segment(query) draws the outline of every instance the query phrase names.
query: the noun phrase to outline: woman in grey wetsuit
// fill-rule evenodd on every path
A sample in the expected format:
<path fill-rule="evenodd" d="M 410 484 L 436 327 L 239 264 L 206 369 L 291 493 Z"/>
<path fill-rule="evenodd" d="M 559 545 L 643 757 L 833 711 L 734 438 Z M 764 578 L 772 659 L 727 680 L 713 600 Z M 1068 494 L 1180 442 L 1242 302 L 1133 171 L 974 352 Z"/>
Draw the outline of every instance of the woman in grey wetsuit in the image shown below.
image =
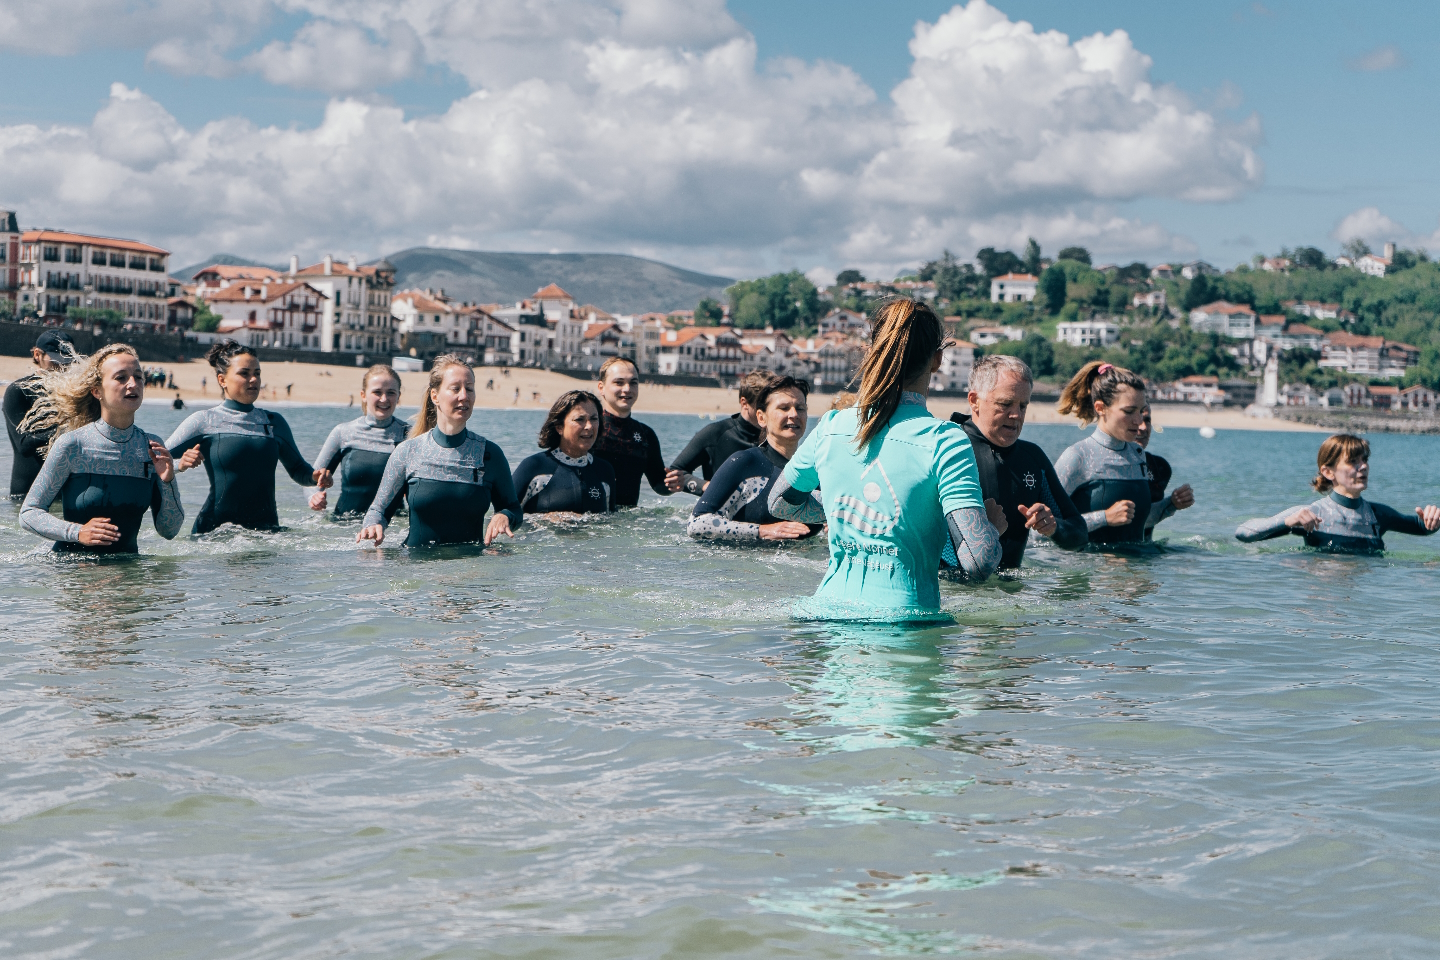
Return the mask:
<path fill-rule="evenodd" d="M 64 369 L 43 374 L 53 413 L 47 428 L 58 430 L 50 445 L 42 467 L 20 510 L 20 525 L 27 530 L 56 542 L 56 549 L 105 554 L 137 552 L 137 535 L 147 509 L 152 513 L 157 532 L 167 540 L 178 534 L 184 518 L 172 458 L 158 437 L 147 434 L 134 425 L 134 417 L 143 400 L 144 378 L 135 350 L 127 345 L 114 343 Z M 63 503 L 63 519 L 48 512 L 57 496 Z"/>
<path fill-rule="evenodd" d="M 1316 456 L 1318 473 L 1311 484 L 1318 492 L 1329 495 L 1308 506 L 1292 507 L 1272 517 L 1250 520 L 1236 530 L 1236 538 L 1247 543 L 1295 534 L 1304 537 L 1307 546 L 1340 552 L 1376 552 L 1384 550 L 1383 534 L 1391 531 L 1415 535 L 1430 535 L 1440 528 L 1440 509 L 1433 505 L 1415 508 L 1415 516 L 1405 515 L 1387 505 L 1365 501 L 1361 495 L 1368 485 L 1369 445 L 1363 438 L 1340 433 L 1325 440 Z"/>
<path fill-rule="evenodd" d="M 320 489 L 309 498 L 311 510 L 325 510 L 328 500 L 325 488 L 331 485 L 334 474 L 338 467 L 341 487 L 334 512 L 335 518 L 363 515 L 369 508 L 374 499 L 390 456 L 397 445 L 405 440 L 411 424 L 395 416 L 401 390 L 400 377 L 390 365 L 376 364 L 368 369 L 362 379 L 362 404 L 365 416 L 338 425 L 331 431 L 313 465 L 313 477 Z M 403 503 L 403 493 L 386 506 L 387 517 L 392 517 Z"/>
<path fill-rule="evenodd" d="M 357 540 L 381 543 L 385 537 L 385 506 L 403 491 L 408 502 L 410 524 L 407 546 L 479 542 L 489 545 L 500 535 L 511 536 L 524 519 L 507 460 L 496 444 L 466 429 L 476 397 L 473 369 L 456 355 L 443 355 L 435 359 L 420 412 L 411 431 L 411 437 L 396 447 L 388 462 L 375 497 L 365 515 Z M 495 512 L 487 526 L 485 516 L 493 506 Z"/>
<path fill-rule="evenodd" d="M 221 405 L 198 412 L 185 419 L 165 442 L 172 456 L 178 457 L 177 468 L 181 472 L 203 463 L 212 488 L 195 521 L 192 533 L 205 534 L 226 523 L 253 529 L 272 530 L 279 527 L 275 490 L 275 470 L 278 462 L 295 483 L 309 487 L 314 481 L 312 468 L 298 449 L 288 424 L 280 414 L 254 407 L 261 390 L 260 362 L 251 348 L 229 339 L 216 342 L 206 354 L 224 399 Z"/>
<path fill-rule="evenodd" d="M 1142 430 L 1146 399 L 1144 382 L 1134 372 L 1094 360 L 1083 367 L 1063 389 L 1058 410 L 1061 414 L 1073 413 L 1084 423 L 1097 422 L 1097 426 L 1090 436 L 1066 449 L 1054 464 L 1059 480 L 1085 519 L 1091 543 L 1109 544 L 1142 541 L 1151 506 L 1151 474 L 1142 448 L 1137 441 Z"/>

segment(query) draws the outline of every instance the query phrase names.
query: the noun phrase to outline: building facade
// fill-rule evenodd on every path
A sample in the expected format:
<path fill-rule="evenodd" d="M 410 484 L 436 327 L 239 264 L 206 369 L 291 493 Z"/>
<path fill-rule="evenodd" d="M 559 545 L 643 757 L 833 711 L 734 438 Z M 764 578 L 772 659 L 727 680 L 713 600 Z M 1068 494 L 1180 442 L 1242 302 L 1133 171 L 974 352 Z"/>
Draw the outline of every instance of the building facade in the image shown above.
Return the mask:
<path fill-rule="evenodd" d="M 1258 318 L 1253 308 L 1224 301 L 1217 301 L 1190 311 L 1189 318 L 1192 329 L 1203 332 L 1215 332 L 1232 339 L 1253 339 Z"/>
<path fill-rule="evenodd" d="M 288 280 L 308 283 L 326 296 L 320 332 L 322 353 L 340 351 L 391 353 L 396 346 L 391 302 L 394 285 L 395 268 L 387 261 L 361 268 L 353 257 L 345 264 L 338 263 L 329 254 L 320 262 L 299 270 L 297 260 L 292 258 Z"/>
<path fill-rule="evenodd" d="M 322 352 L 322 323 L 325 295 L 310 284 L 302 282 L 264 283 L 236 283 L 212 293 L 207 303 L 221 318 L 216 333 L 221 336 L 230 336 L 249 347 L 267 347 Z"/>
<path fill-rule="evenodd" d="M 0 210 L 0 299 L 10 302 L 12 314 L 18 312 L 17 300 L 20 283 L 20 233 L 15 212 L 6 210 Z"/>
<path fill-rule="evenodd" d="M 1067 322 L 1058 324 L 1056 340 L 1077 347 L 1090 347 L 1101 348 L 1109 346 L 1117 342 L 1119 338 L 1119 325 L 1105 320 L 1093 319 L 1084 321 Z"/>
<path fill-rule="evenodd" d="M 1038 286 L 1038 278 L 1029 274 L 1008 273 L 991 279 L 990 296 L 991 302 L 1030 302 L 1035 299 Z"/>
<path fill-rule="evenodd" d="M 63 318 L 70 309 L 115 310 L 127 324 L 164 329 L 168 320 L 168 251 L 137 241 L 47 230 L 22 232 L 19 245 L 18 307 L 32 306 L 39 317 L 55 320 Z"/>

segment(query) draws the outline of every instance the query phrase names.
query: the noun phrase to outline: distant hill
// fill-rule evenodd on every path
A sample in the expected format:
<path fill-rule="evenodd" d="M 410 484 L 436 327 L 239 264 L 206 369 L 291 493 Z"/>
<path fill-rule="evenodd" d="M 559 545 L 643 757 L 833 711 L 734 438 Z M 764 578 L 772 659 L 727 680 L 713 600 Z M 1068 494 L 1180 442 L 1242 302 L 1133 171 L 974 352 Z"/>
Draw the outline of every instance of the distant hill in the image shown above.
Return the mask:
<path fill-rule="evenodd" d="M 704 296 L 722 300 L 723 290 L 735 281 L 729 278 L 703 274 L 647 259 L 619 254 L 547 254 L 488 252 L 419 247 L 392 254 L 386 258 L 396 267 L 397 288 L 444 288 L 447 295 L 463 300 L 488 303 L 510 303 L 528 297 L 549 283 L 557 283 L 580 304 L 593 304 L 614 314 L 692 309 Z"/>
<path fill-rule="evenodd" d="M 186 267 L 171 271 L 170 276 L 183 281 L 190 281 L 201 270 L 214 265 L 261 267 L 268 267 L 279 270 L 288 269 L 288 265 L 284 267 L 278 267 L 226 253 L 216 253 L 201 262 Z"/>

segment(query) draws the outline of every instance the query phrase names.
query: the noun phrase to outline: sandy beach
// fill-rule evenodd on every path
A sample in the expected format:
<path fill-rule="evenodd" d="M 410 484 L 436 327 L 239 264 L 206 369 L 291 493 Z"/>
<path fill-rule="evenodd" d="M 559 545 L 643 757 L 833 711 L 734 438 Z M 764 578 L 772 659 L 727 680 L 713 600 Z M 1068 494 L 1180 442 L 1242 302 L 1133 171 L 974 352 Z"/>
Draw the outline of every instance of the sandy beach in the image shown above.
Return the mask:
<path fill-rule="evenodd" d="M 261 403 L 277 401 L 310 404 L 359 405 L 361 370 L 354 367 L 283 362 L 262 364 L 264 384 Z M 508 376 L 495 367 L 477 367 L 477 406 L 487 408 L 546 409 L 563 391 L 586 387 L 588 382 L 542 370 L 510 367 Z M 1165 404 L 1154 409 L 1158 427 L 1212 427 L 1218 430 L 1271 430 L 1324 432 L 1321 428 L 1280 419 L 1253 418 L 1234 408 L 1207 410 L 1199 406 Z M 716 388 L 644 384 L 636 410 L 639 415 L 649 412 L 728 415 L 737 409 L 735 391 Z M 188 402 L 219 399 L 212 369 L 199 360 L 184 364 L 160 364 L 175 380 L 180 395 Z M 403 373 L 401 404 L 414 405 L 423 391 L 428 373 Z M 0 381 L 8 382 L 33 370 L 28 357 L 0 357 Z M 1029 408 L 1029 423 L 1062 423 L 1074 420 L 1057 415 L 1055 403 L 1035 403 Z M 939 417 L 957 410 L 968 412 L 968 405 L 958 398 L 935 397 L 928 406 Z M 830 407 L 831 395 L 816 395 L 811 409 L 818 415 Z M 151 388 L 147 399 L 173 398 L 175 392 Z"/>

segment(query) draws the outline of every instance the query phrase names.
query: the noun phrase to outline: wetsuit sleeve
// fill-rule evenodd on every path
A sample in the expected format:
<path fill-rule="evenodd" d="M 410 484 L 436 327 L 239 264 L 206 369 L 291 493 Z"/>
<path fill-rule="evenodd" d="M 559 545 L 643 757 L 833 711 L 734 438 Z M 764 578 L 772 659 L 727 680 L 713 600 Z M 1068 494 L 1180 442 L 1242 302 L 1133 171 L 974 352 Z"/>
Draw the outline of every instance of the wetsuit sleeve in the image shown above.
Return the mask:
<path fill-rule="evenodd" d="M 1421 536 L 1429 536 L 1435 532 L 1426 529 L 1418 515 L 1412 514 L 1406 515 L 1386 505 L 1372 502 L 1371 507 L 1375 514 L 1382 534 L 1392 532 Z"/>
<path fill-rule="evenodd" d="M 173 475 L 169 484 L 154 477 L 155 491 L 152 501 L 152 516 L 156 531 L 162 538 L 169 540 L 174 538 L 179 532 L 183 524 L 185 517 L 178 484 L 178 477 Z M 159 438 L 153 438 L 158 442 Z"/>
<path fill-rule="evenodd" d="M 522 496 L 529 488 L 531 482 L 539 473 L 537 458 L 533 456 L 525 458 L 515 470 L 512 476 L 512 489 L 517 492 L 517 496 Z M 523 502 L 521 506 L 523 510 L 525 506 Z M 611 486 L 613 490 L 613 481 Z"/>
<path fill-rule="evenodd" d="M 825 441 L 827 420 L 834 412 L 829 412 L 805 440 L 772 486 L 767 502 L 768 511 L 778 519 L 814 524 L 825 522 L 823 507 L 811 494 L 820 485 L 816 464 L 823 453 L 822 445 Z"/>
<path fill-rule="evenodd" d="M 280 415 L 267 411 L 279 448 L 279 460 L 292 480 L 302 486 L 310 486 L 314 483 L 312 467 L 299 450 L 287 421 Z"/>
<path fill-rule="evenodd" d="M 486 440 L 485 463 L 496 462 L 496 482 L 492 489 L 492 505 L 496 512 L 504 512 L 509 518 L 512 530 L 519 528 L 523 523 L 523 509 L 518 499 L 508 462 L 499 446 Z M 658 460 L 658 442 L 655 447 Z M 663 484 L 663 462 L 662 464 L 662 486 Z"/>
<path fill-rule="evenodd" d="M 689 442 L 679 455 L 672 460 L 669 468 L 692 474 L 698 469 L 702 469 L 710 460 L 709 450 L 713 435 L 716 431 L 716 424 L 710 424 L 696 432 Z"/>
<path fill-rule="evenodd" d="M 204 435 L 205 411 L 200 411 L 186 418 L 176 429 L 164 443 L 173 457 L 178 459 L 187 451 L 200 443 Z"/>
<path fill-rule="evenodd" d="M 67 521 L 50 513 L 49 509 L 71 474 L 73 457 L 79 448 L 72 435 L 66 434 L 57 439 L 23 502 L 19 515 L 19 524 L 30 532 L 54 541 L 77 542 L 82 525 Z"/>
<path fill-rule="evenodd" d="M 1044 470 L 1047 498 L 1057 521 L 1056 531 L 1050 539 L 1058 548 L 1065 550 L 1079 550 L 1087 545 L 1089 529 L 1085 519 L 1076 507 L 1061 483 L 1053 466 L 1046 458 Z"/>
<path fill-rule="evenodd" d="M 409 447 L 405 444 L 399 444 L 394 450 L 388 460 L 375 496 L 362 521 L 362 528 L 378 525 L 387 527 L 394 512 L 386 507 L 398 499 L 404 492 L 407 481 Z"/>
<path fill-rule="evenodd" d="M 947 561 L 951 551 L 966 580 L 980 581 L 989 577 L 999 567 L 1003 554 L 998 531 L 990 522 L 984 507 L 967 507 L 947 512 L 946 518 L 951 550 L 945 552 Z"/>
<path fill-rule="evenodd" d="M 664 496 L 670 496 L 672 492 L 666 485 L 665 477 L 667 472 L 662 455 L 658 437 L 648 425 L 645 428 L 647 435 L 648 446 L 647 460 L 645 468 L 645 475 L 654 491 L 658 494 Z"/>
<path fill-rule="evenodd" d="M 1156 526 L 1160 522 L 1174 515 L 1177 511 L 1173 504 L 1172 497 L 1167 494 L 1163 499 L 1151 505 L 1145 524 L 1146 529 Z"/>
<path fill-rule="evenodd" d="M 329 434 L 312 466 L 312 483 L 314 471 L 327 470 L 333 472 L 338 467 L 343 455 L 342 446 L 342 425 L 337 425 Z"/>
<path fill-rule="evenodd" d="M 36 432 L 20 431 L 19 426 L 34 405 L 36 397 L 19 382 L 14 382 L 4 391 L 3 410 L 8 425 L 12 431 L 17 442 L 15 453 L 24 457 L 35 457 L 44 446 L 50 442 L 55 433 L 53 429 Z"/>
<path fill-rule="evenodd" d="M 1300 510 L 1304 509 L 1309 505 L 1302 505 L 1289 508 L 1269 518 L 1258 518 L 1247 521 L 1238 527 L 1235 534 L 1236 539 L 1246 543 L 1256 542 L 1281 537 L 1296 531 L 1286 524 L 1286 519 Z"/>
<path fill-rule="evenodd" d="M 1085 480 L 1082 469 L 1081 457 L 1078 451 L 1078 443 L 1066 449 L 1054 465 L 1056 474 L 1061 487 L 1067 495 L 1073 495 Z M 1107 527 L 1104 510 L 1088 511 L 1081 515 L 1089 533 Z"/>
<path fill-rule="evenodd" d="M 746 457 L 737 455 L 727 460 L 713 476 L 707 488 L 694 508 L 692 517 L 687 526 L 687 534 L 694 538 L 743 541 L 759 540 L 759 524 L 734 521 L 734 517 L 744 505 L 736 494 L 747 477 Z"/>

